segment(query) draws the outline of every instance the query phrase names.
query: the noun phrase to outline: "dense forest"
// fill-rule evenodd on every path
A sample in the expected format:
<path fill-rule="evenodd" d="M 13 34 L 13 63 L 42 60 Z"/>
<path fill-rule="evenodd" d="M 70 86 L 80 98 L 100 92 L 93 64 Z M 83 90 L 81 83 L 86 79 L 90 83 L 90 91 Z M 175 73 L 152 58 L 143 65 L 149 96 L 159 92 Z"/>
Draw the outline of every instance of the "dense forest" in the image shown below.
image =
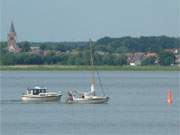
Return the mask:
<path fill-rule="evenodd" d="M 99 39 L 96 43 L 99 51 L 100 50 L 110 52 L 116 52 L 120 53 L 131 52 L 149 52 L 147 51 L 155 52 L 159 52 L 163 50 L 164 49 L 179 48 L 180 38 L 176 38 L 164 36 L 159 36 L 161 37 L 142 37 L 136 38 L 130 37 L 114 38 L 106 37 Z"/>
<path fill-rule="evenodd" d="M 175 56 L 171 53 L 163 51 L 167 49 L 179 48 L 180 42 L 180 38 L 171 37 L 163 36 L 159 36 L 157 37 L 127 37 L 115 38 L 105 37 L 93 42 L 94 57 L 96 65 L 124 65 L 128 64 L 128 55 L 138 52 L 142 52 L 145 53 L 150 52 L 154 52 L 158 54 L 158 57 L 146 58 L 143 59 L 142 62 L 143 65 L 153 64 L 158 58 L 159 64 L 166 65 L 174 64 L 175 60 Z M 83 42 L 30 42 L 27 41 L 23 42 L 18 42 L 17 44 L 21 49 L 21 53 L 12 53 L 8 52 L 7 46 L 7 42 L 2 42 L 0 47 L 1 51 L 1 58 L 0 60 L 2 65 L 26 64 L 52 64 L 75 65 L 86 65 L 90 64 L 90 50 L 89 41 Z M 36 54 L 32 53 L 31 47 L 38 47 L 40 52 L 49 51 L 45 56 L 43 53 Z M 164 59 L 167 57 L 167 60 Z"/>

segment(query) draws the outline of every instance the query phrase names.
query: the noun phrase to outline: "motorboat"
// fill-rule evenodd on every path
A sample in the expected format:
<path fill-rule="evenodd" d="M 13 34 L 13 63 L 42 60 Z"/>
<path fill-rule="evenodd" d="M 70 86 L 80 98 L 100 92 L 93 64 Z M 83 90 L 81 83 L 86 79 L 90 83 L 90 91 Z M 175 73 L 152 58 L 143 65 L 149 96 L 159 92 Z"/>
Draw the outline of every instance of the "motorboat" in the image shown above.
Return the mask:
<path fill-rule="evenodd" d="M 42 87 L 38 86 L 36 86 L 32 88 L 27 88 L 26 93 L 23 93 L 21 97 L 21 100 L 24 101 L 46 101 L 44 102 L 51 101 L 56 101 L 60 100 L 62 95 L 61 92 L 47 92 L 47 88 Z"/>
<path fill-rule="evenodd" d="M 89 92 L 85 92 L 73 91 L 68 91 L 68 96 L 66 100 L 67 103 L 79 103 L 94 104 L 98 104 L 107 103 L 109 101 L 109 97 L 105 95 L 105 93 L 103 89 L 103 85 L 102 84 L 99 76 L 99 72 L 97 71 L 95 71 L 95 69 L 93 57 L 93 52 L 92 43 L 90 40 L 91 56 L 91 60 L 92 76 L 92 80 L 90 90 Z M 98 80 L 100 84 L 102 92 L 103 92 L 103 95 L 101 96 L 96 95 L 96 91 L 95 87 L 96 81 L 96 75 L 98 76 Z"/>

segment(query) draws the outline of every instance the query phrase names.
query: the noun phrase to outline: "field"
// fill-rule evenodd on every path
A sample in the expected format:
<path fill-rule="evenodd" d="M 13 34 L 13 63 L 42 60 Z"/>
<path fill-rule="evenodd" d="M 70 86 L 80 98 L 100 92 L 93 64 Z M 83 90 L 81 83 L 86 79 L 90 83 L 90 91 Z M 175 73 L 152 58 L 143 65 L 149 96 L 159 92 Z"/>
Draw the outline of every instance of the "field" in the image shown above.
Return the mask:
<path fill-rule="evenodd" d="M 1 71 L 6 70 L 29 71 L 50 71 L 79 71 L 83 70 L 84 71 L 89 71 L 93 69 L 88 65 L 15 65 L 13 66 L 0 66 L 0 69 Z M 111 66 L 107 65 L 109 66 L 96 66 L 97 71 L 98 70 L 111 71 L 180 71 L 180 67 L 178 66 Z"/>

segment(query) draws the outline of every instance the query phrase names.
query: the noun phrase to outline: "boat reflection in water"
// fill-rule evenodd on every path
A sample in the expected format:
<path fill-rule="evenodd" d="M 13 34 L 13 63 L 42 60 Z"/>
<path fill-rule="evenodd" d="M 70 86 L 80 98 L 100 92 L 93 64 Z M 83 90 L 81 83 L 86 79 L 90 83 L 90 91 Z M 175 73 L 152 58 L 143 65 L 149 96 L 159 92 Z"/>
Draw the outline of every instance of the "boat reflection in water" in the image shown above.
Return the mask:
<path fill-rule="evenodd" d="M 28 88 L 26 91 L 26 93 L 23 93 L 21 97 L 21 100 L 24 101 L 34 101 L 45 102 L 52 101 L 56 101 L 60 100 L 62 95 L 61 92 L 47 92 L 47 88 L 43 88 L 41 87 L 37 86 L 33 88 Z"/>

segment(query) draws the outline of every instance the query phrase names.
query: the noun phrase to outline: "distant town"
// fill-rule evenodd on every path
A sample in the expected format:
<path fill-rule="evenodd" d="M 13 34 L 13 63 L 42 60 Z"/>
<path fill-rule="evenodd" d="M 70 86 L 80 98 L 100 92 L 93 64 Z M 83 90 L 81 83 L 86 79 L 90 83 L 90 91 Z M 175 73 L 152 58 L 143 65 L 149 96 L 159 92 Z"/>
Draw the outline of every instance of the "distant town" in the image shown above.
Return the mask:
<path fill-rule="evenodd" d="M 128 65 L 132 66 L 155 65 L 165 65 L 163 66 L 169 65 L 173 66 L 176 65 L 180 65 L 180 38 L 174 37 L 161 36 L 153 37 L 147 37 L 141 36 L 143 37 L 124 37 L 118 38 L 104 37 L 96 41 L 93 41 L 93 48 L 95 63 L 97 65 Z M 7 36 L 8 42 L 1 42 L 1 65 L 41 65 L 45 64 L 49 65 L 49 64 L 72 65 L 90 65 L 90 50 L 89 41 L 75 42 L 28 42 L 30 41 L 19 42 L 16 40 L 17 34 L 13 22 L 11 22 L 10 28 L 9 32 Z"/>

